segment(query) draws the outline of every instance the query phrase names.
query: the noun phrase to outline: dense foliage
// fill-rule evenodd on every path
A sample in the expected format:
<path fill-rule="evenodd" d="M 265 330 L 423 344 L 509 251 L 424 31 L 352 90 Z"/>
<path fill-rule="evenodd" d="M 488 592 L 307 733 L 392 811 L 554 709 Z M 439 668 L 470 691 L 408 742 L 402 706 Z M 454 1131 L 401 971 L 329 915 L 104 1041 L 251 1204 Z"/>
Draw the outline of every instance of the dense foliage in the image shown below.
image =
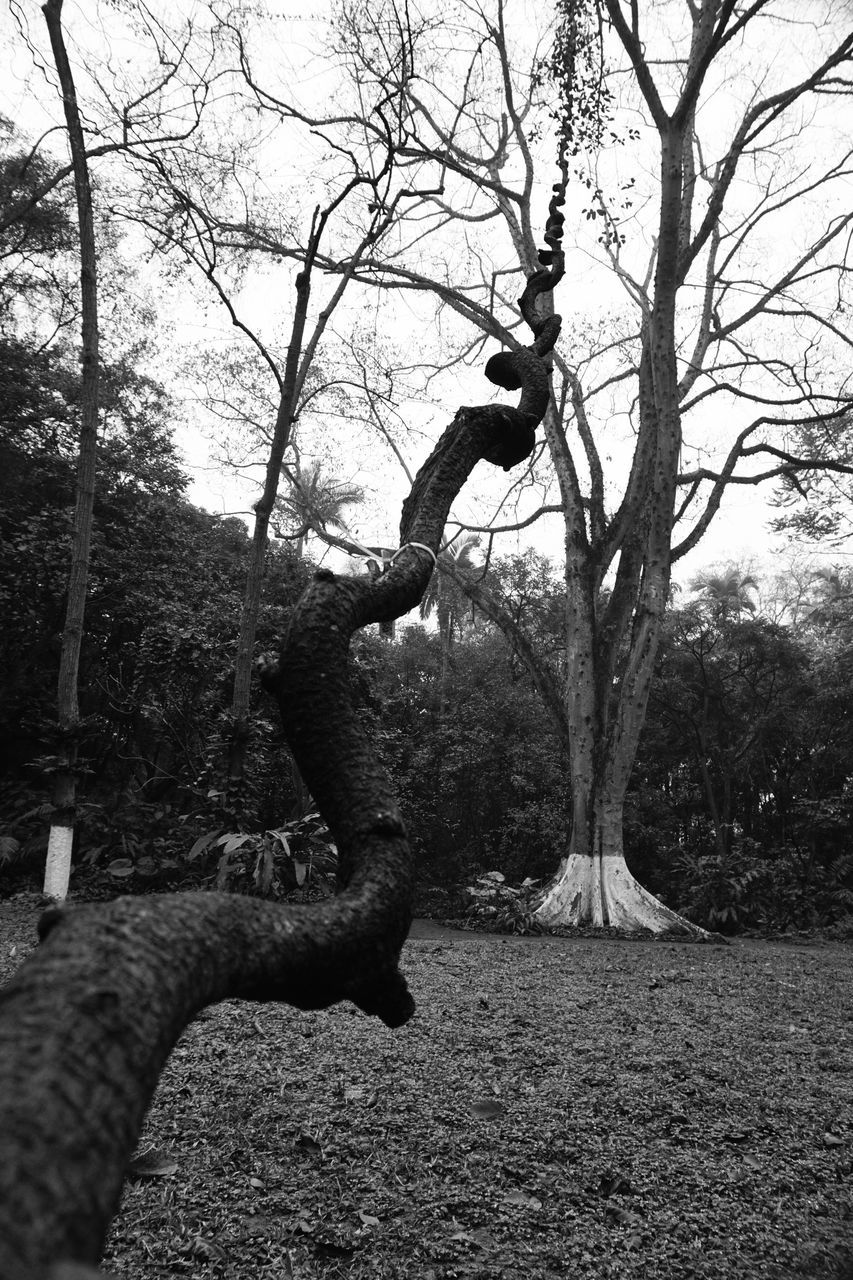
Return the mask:
<path fill-rule="evenodd" d="M 84 776 L 75 862 L 134 877 L 134 887 L 201 880 L 251 892 L 304 892 L 299 822 L 311 806 L 287 760 L 276 720 L 257 691 L 246 794 L 225 800 L 220 783 L 229 729 L 227 710 L 248 546 L 242 522 L 216 519 L 189 504 L 170 429 L 172 409 L 161 387 L 121 361 L 105 369 L 99 486 L 81 684 Z M 853 793 L 847 780 L 853 744 L 853 611 L 843 582 L 825 574 L 814 586 L 815 602 L 799 628 L 767 622 L 724 580 L 706 580 L 692 603 L 671 611 L 629 805 L 626 854 L 635 873 L 670 904 L 713 929 L 826 925 L 853 909 Z M 464 910 L 464 887 L 495 871 L 510 885 L 547 879 L 567 846 L 570 818 L 564 754 L 524 666 L 500 633 L 445 584 L 435 627 L 412 622 L 390 644 L 374 632 L 361 636 L 355 658 L 359 696 L 408 815 L 424 887 L 459 890 L 445 910 Z M 0 858 L 6 873 L 37 875 L 46 839 L 46 796 L 55 748 L 53 709 L 73 501 L 76 373 L 72 354 L 59 346 L 43 349 L 7 336 L 0 343 L 0 463 L 3 469 L 0 586 L 5 622 L 0 644 Z M 491 565 L 490 585 L 508 599 L 560 676 L 560 597 L 556 578 L 543 558 L 531 554 Z M 271 548 L 258 648 L 272 646 L 309 571 L 285 542 Z M 322 834 L 311 830 L 312 867 L 319 857 L 318 891 L 325 891 Z"/>
<path fill-rule="evenodd" d="M 220 520 L 192 506 L 183 495 L 185 483 L 171 438 L 168 402 L 159 387 L 124 366 L 106 370 L 90 586 L 80 684 L 84 763 L 77 858 L 90 861 L 129 858 L 150 875 L 190 849 L 200 829 L 235 821 L 220 811 L 217 778 L 228 728 L 226 713 L 248 545 L 245 528 L 239 520 Z M 23 343 L 0 342 L 0 385 L 4 390 L 0 430 L 0 457 L 4 478 L 0 518 L 3 552 L 0 582 L 4 613 L 0 710 L 1 811 L 7 862 L 27 863 L 42 856 L 46 834 L 44 802 L 54 747 L 53 711 L 74 496 L 75 371 L 72 356 L 60 349 L 35 353 Z M 282 746 L 275 718 L 259 705 L 247 796 L 241 798 L 241 819 L 274 827 L 294 807 L 297 788 L 280 764 Z M 307 569 L 285 549 L 271 553 L 259 646 L 271 646 L 306 578 Z"/>
<path fill-rule="evenodd" d="M 853 804 L 849 775 L 853 698 L 850 643 L 844 628 L 826 627 L 816 615 L 806 627 L 781 626 L 762 619 L 710 612 L 694 605 L 670 615 L 633 791 L 634 803 L 631 844 L 640 875 L 689 916 L 727 932 L 748 926 L 805 927 L 830 923 L 853 911 L 853 859 L 849 854 Z"/>

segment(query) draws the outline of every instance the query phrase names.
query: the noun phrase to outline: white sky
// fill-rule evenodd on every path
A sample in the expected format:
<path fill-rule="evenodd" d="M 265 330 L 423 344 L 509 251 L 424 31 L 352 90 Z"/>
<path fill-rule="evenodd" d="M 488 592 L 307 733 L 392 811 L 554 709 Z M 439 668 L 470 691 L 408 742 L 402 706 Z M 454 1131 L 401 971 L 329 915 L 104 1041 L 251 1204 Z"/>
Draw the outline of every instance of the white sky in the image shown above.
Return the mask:
<path fill-rule="evenodd" d="M 720 511 L 698 548 L 676 566 L 676 577 L 684 583 L 704 566 L 745 561 L 758 573 L 776 573 L 787 543 L 769 534 L 768 522 L 776 512 L 768 505 L 771 487 L 731 486 Z M 393 544 L 401 500 L 408 489 L 397 467 L 371 449 L 363 432 L 355 441 L 355 453 L 338 448 L 342 480 L 360 482 L 375 499 L 353 517 L 352 528 L 362 541 Z M 56 112 L 55 99 L 22 43 L 9 6 L 2 4 L 0 18 L 0 109 L 28 132 L 40 130 L 45 113 Z M 195 422 L 179 435 L 193 478 L 192 499 L 216 511 L 246 510 L 259 491 L 257 481 L 241 485 L 216 466 L 215 453 Z M 413 471 L 425 458 L 434 439 L 460 403 L 482 403 L 494 398 L 492 389 L 478 371 L 465 370 L 443 380 L 439 405 L 431 408 L 414 402 L 404 406 L 405 414 L 421 432 L 403 446 Z M 627 307 L 622 294 L 582 252 L 569 252 L 567 273 L 555 305 L 575 324 L 602 314 L 603 305 Z M 170 345 L 233 342 L 233 334 L 223 313 L 212 301 L 199 308 L 199 292 L 165 291 L 161 297 L 170 317 Z M 292 0 L 281 0 L 273 7 L 287 18 L 288 57 L 305 85 L 322 92 L 326 81 L 316 77 L 310 59 L 323 38 L 325 4 L 305 6 Z M 292 270 L 280 267 L 274 282 L 268 274 L 249 282 L 240 303 L 254 316 L 274 294 L 285 318 L 292 298 Z M 503 535 L 496 549 L 506 555 L 531 544 L 559 560 L 562 536 L 560 520 L 552 518 L 519 535 Z M 720 462 L 715 416 L 723 407 L 714 401 L 714 411 L 685 427 L 685 462 L 692 461 L 690 446 L 698 446 L 694 456 Z M 394 340 L 416 350 L 424 312 L 418 303 L 378 303 L 394 313 Z M 66 25 L 93 44 L 98 22 L 110 23 L 110 8 L 66 2 Z M 605 431 L 611 444 L 601 450 L 616 473 L 624 470 L 630 455 L 631 435 L 625 419 L 616 414 Z M 484 524 L 501 488 L 493 482 L 464 494 L 456 512 Z M 43 20 L 37 4 L 24 0 L 17 6 L 38 42 L 43 42 Z M 719 90 L 722 117 L 729 102 L 724 84 Z M 525 22 L 528 8 L 523 0 L 514 1 Z M 839 99 L 838 112 L 850 113 L 848 105 Z M 636 165 L 636 157 L 628 152 L 624 163 Z M 833 549 L 829 559 L 840 560 L 844 555 Z M 123 48 L 114 46 L 113 55 L 120 60 Z M 177 11 L 198 7 L 179 3 Z"/>

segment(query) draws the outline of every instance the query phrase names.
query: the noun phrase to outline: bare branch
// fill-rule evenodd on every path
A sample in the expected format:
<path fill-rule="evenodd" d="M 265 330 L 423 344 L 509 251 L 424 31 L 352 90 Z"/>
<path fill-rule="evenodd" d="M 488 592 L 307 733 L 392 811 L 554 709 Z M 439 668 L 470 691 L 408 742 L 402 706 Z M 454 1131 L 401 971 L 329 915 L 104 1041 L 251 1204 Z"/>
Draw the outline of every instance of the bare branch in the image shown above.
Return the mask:
<path fill-rule="evenodd" d="M 713 228 L 718 225 L 725 200 L 744 150 L 752 141 L 795 102 L 819 85 L 835 67 L 850 59 L 853 49 L 853 34 L 851 32 L 812 74 L 796 85 L 769 96 L 754 104 L 746 113 L 732 140 L 715 182 L 704 218 L 691 244 L 682 255 L 678 268 L 680 280 L 685 278 L 690 266 L 710 235 Z"/>

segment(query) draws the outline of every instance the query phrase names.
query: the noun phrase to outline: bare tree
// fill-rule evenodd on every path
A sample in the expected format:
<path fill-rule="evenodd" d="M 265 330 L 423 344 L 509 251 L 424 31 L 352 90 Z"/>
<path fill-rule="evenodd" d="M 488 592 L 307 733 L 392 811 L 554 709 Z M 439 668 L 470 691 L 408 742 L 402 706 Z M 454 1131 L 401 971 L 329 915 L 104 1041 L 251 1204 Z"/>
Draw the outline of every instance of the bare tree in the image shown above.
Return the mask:
<path fill-rule="evenodd" d="M 92 197 L 84 135 L 73 77 L 62 30 L 62 0 L 48 0 L 43 7 L 61 91 L 73 169 L 78 216 L 81 295 L 81 369 L 80 426 L 74 519 L 71 542 L 71 561 L 59 668 L 57 714 L 60 739 L 52 796 L 52 812 L 44 880 L 44 894 L 61 901 L 67 895 L 75 823 L 77 778 L 75 770 L 80 729 L 78 675 L 83 636 L 95 491 L 99 390 L 97 259 Z"/>
<path fill-rule="evenodd" d="M 63 30 L 62 0 L 48 0 L 42 7 L 61 98 L 71 163 L 59 164 L 44 146 L 53 129 L 49 129 L 15 165 L 14 196 L 6 202 L 0 222 L 4 253 L 26 251 L 27 228 L 51 221 L 51 204 L 63 196 L 62 185 L 73 176 L 79 234 L 81 352 L 80 427 L 74 518 L 71 535 L 71 561 L 60 656 L 57 704 L 59 742 L 52 773 L 51 819 L 44 882 L 45 894 L 59 901 L 67 894 L 78 797 L 78 752 L 81 730 L 77 691 L 84 626 L 96 476 L 99 411 L 99 376 L 98 261 L 90 168 L 93 161 L 185 141 L 197 127 L 202 104 L 200 96 L 190 94 L 191 108 L 184 110 L 178 127 L 169 106 L 170 86 L 175 69 L 182 61 L 186 48 L 158 49 L 158 69 L 140 95 L 138 80 L 121 109 L 119 126 L 110 138 L 95 124 L 87 108 L 85 128 Z M 45 65 L 34 35 L 27 28 L 23 10 L 13 9 L 21 35 L 40 69 Z M 68 321 L 65 297 L 55 309 L 53 337 Z"/>
<path fill-rule="evenodd" d="M 471 326 L 470 352 L 489 334 L 513 349 L 518 318 L 508 287 L 537 260 L 530 215 L 538 197 L 537 136 L 557 130 L 562 142 L 560 167 L 582 226 L 594 229 L 583 252 L 618 285 L 623 301 L 603 326 L 579 320 L 568 325 L 555 359 L 556 393 L 542 424 L 559 497 L 516 521 L 517 528 L 558 507 L 564 521 L 567 679 L 560 699 L 570 751 L 573 822 L 571 842 L 537 909 L 543 923 L 613 925 L 659 931 L 687 927 L 643 889 L 628 872 L 623 855 L 622 807 L 643 723 L 673 564 L 698 545 L 730 487 L 851 467 L 824 446 L 848 410 L 849 338 L 838 318 L 846 286 L 852 164 L 848 140 L 820 114 L 837 96 L 849 94 L 853 33 L 833 29 L 831 6 L 798 17 L 797 59 L 773 60 L 776 43 L 790 51 L 790 27 L 767 0 L 739 7 L 731 0 L 641 8 L 635 2 L 560 3 L 551 54 L 511 43 L 503 2 L 474 20 L 465 5 L 444 16 L 453 33 L 453 56 L 435 57 L 426 27 L 412 45 L 419 72 L 406 86 L 405 162 L 422 166 L 421 186 L 440 188 L 420 203 L 408 238 L 390 259 L 375 253 L 360 264 L 356 277 L 389 292 L 423 293 Z M 389 9 L 350 10 L 344 25 L 357 82 L 384 84 L 389 73 L 383 52 Z M 622 480 L 608 457 L 607 425 L 616 419 L 629 427 L 633 450 Z M 355 112 L 325 122 L 350 139 L 371 124 Z M 824 448 L 798 450 L 797 431 L 805 423 L 822 425 Z M 528 660 L 540 688 L 554 688 L 554 677 L 531 645 Z M 610 126 L 622 144 L 608 152 L 601 143 Z M 727 443 L 719 440 L 719 422 L 733 424 Z"/>
<path fill-rule="evenodd" d="M 303 144 L 309 131 L 299 110 L 256 76 L 250 49 L 252 29 L 235 10 L 221 16 L 212 8 L 212 39 L 222 63 L 210 71 L 210 89 L 221 80 L 228 85 L 227 112 L 234 113 L 237 101 L 265 123 L 248 141 L 234 126 L 215 136 L 209 145 L 168 149 L 158 146 L 134 154 L 143 199 L 123 203 L 121 215 L 145 225 L 159 246 L 176 250 L 200 272 L 236 327 L 255 348 L 275 385 L 277 406 L 268 441 L 262 493 L 253 505 L 254 519 L 234 676 L 227 783 L 230 804 L 238 810 L 250 734 L 250 689 L 255 636 L 263 585 L 265 554 L 281 477 L 293 474 L 283 463 L 294 443 L 294 429 L 307 400 L 315 394 L 310 378 L 328 327 L 365 255 L 375 252 L 397 220 L 400 207 L 419 196 L 406 173 L 398 178 L 396 160 L 401 144 L 401 95 L 410 73 L 404 25 L 400 27 L 399 56 L 394 68 L 395 83 L 380 86 L 365 105 L 373 132 L 359 151 L 335 146 L 323 135 L 319 136 L 327 154 L 306 186 L 313 191 L 320 182 L 326 189 L 308 218 L 307 235 L 294 214 L 282 215 L 281 201 L 264 196 L 263 158 L 274 130 L 282 148 L 295 147 L 299 131 Z M 295 265 L 294 300 L 283 361 L 259 324 L 248 320 L 237 298 L 247 271 Z M 331 281 L 319 307 L 312 308 L 312 295 L 323 272 Z M 341 269 L 329 274 L 330 253 Z"/>
<path fill-rule="evenodd" d="M 261 664 L 262 681 L 278 702 L 288 742 L 338 845 L 340 890 L 334 900 L 312 907 L 280 907 L 255 899 L 196 893 L 122 899 L 103 907 L 54 908 L 41 919 L 42 945 L 17 973 L 0 999 L 0 1273 L 11 1280 L 82 1280 L 101 1255 L 106 1229 L 118 1202 L 124 1172 L 162 1067 L 182 1029 L 204 1005 L 228 996 L 284 1001 L 301 1008 L 323 1008 L 345 998 L 394 1027 L 410 1018 L 414 1004 L 397 964 L 410 922 L 413 876 L 407 835 L 392 789 L 373 751 L 349 690 L 348 653 L 351 635 L 367 623 L 395 618 L 418 606 L 433 571 L 450 505 L 480 459 L 507 470 L 525 461 L 549 399 L 548 356 L 559 330 L 559 316 L 541 317 L 535 301 L 561 278 L 562 260 L 556 253 L 554 266 L 534 272 L 525 291 L 525 311 L 535 335 L 532 347 L 491 358 L 486 373 L 497 385 L 521 389 L 519 405 L 461 408 L 416 476 L 402 510 L 399 550 L 380 576 L 339 576 L 321 569 L 300 602 L 277 655 Z"/>

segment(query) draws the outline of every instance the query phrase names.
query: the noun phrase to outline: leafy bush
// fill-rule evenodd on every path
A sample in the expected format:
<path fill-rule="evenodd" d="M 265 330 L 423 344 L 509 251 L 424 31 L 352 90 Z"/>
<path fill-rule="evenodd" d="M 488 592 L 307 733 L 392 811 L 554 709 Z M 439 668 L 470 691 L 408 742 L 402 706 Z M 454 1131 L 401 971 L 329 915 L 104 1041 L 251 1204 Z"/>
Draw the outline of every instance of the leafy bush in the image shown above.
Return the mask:
<path fill-rule="evenodd" d="M 466 893 L 471 900 L 467 913 L 477 924 L 487 927 L 490 931 L 522 935 L 546 932 L 533 915 L 532 907 L 537 881 L 527 878 L 517 887 L 506 884 L 504 874 L 494 871 L 479 877 L 475 885 L 467 887 Z"/>
<path fill-rule="evenodd" d="M 681 878 L 681 899 L 679 910 L 688 918 L 708 929 L 724 933 L 736 933 L 745 928 L 764 922 L 772 881 L 767 863 L 751 855 L 741 845 L 726 855 L 715 853 L 701 855 L 683 852 L 677 862 L 676 871 Z"/>
<path fill-rule="evenodd" d="M 312 812 L 282 827 L 258 833 L 209 831 L 197 839 L 188 854 L 189 862 L 203 858 L 208 866 L 216 858 L 208 879 L 219 890 L 280 899 L 298 892 L 303 900 L 332 894 L 337 866 L 337 851 L 327 827 L 317 812 Z"/>
<path fill-rule="evenodd" d="M 841 854 L 826 862 L 819 861 L 809 849 L 796 846 L 786 846 L 776 852 L 771 864 L 773 895 L 771 922 L 778 928 L 796 927 L 800 929 L 821 928 L 834 924 L 853 914 L 853 854 Z"/>
<path fill-rule="evenodd" d="M 809 850 L 795 845 L 786 845 L 766 853 L 757 843 L 744 837 L 727 855 L 686 853 L 682 851 L 674 864 L 680 883 L 677 899 L 678 909 L 689 918 L 710 929 L 726 933 L 735 933 L 750 927 L 811 929 L 829 926 L 853 914 L 853 855 L 843 854 L 824 864 Z"/>

